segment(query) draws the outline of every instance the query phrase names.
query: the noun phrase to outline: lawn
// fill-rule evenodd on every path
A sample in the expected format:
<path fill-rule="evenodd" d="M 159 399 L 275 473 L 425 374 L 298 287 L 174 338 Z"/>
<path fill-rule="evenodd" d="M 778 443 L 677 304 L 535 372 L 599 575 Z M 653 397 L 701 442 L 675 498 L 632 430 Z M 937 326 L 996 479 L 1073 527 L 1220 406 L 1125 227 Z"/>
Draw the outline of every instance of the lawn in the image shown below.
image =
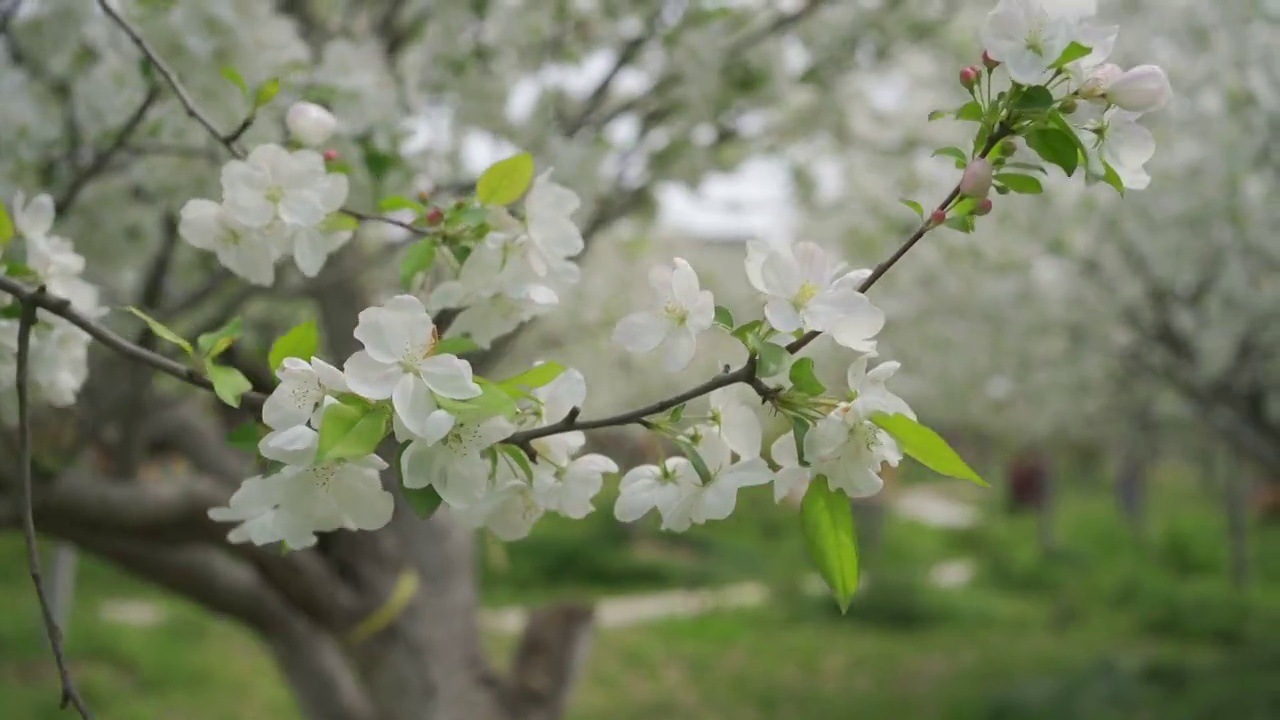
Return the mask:
<path fill-rule="evenodd" d="M 1058 526 L 1063 548 L 1053 561 L 1040 557 L 1032 520 L 990 512 L 976 530 L 944 531 L 897 519 L 888 522 L 882 548 L 848 617 L 840 617 L 829 601 L 797 590 L 804 558 L 791 513 L 753 495 L 734 519 L 680 538 L 622 533 L 605 512 L 584 523 L 548 523 L 530 540 L 487 553 L 487 602 L 716 583 L 755 576 L 771 584 L 776 601 L 765 607 L 599 632 L 570 712 L 572 720 L 676 718 L 940 718 L 964 720 L 1159 718 L 1163 720 L 1280 717 L 1280 693 L 1271 679 L 1280 675 L 1280 529 L 1255 527 L 1255 587 L 1241 594 L 1228 587 L 1221 518 L 1196 486 L 1171 485 L 1152 509 L 1149 540 L 1133 543 L 1100 488 L 1081 488 L 1065 497 Z M 297 713 L 269 658 L 252 637 L 232 624 L 87 559 L 82 566 L 68 650 L 80 683 L 102 720 L 291 720 Z M 7 717 L 42 720 L 68 717 L 55 708 L 56 684 L 16 536 L 0 541 L 0 689 Z M 930 587 L 924 579 L 931 564 L 959 556 L 977 560 L 977 577 L 958 591 Z M 164 621 L 150 628 L 104 620 L 103 604 L 123 599 L 150 601 L 163 610 Z M 494 637 L 494 648 L 509 648 L 510 640 Z"/>

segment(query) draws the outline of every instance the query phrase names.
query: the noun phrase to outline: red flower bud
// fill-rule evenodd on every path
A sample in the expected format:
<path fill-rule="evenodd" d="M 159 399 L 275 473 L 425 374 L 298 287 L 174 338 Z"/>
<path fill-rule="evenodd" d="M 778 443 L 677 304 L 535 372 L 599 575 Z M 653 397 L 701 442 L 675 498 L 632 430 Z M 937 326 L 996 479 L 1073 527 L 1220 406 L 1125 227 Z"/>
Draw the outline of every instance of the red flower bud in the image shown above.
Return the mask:
<path fill-rule="evenodd" d="M 976 206 L 973 214 L 977 216 L 985 216 L 991 212 L 993 204 L 991 198 L 983 198 Z"/>
<path fill-rule="evenodd" d="M 429 226 L 436 226 L 444 221 L 444 213 L 438 208 L 433 208 L 426 214 L 426 221 Z"/>
<path fill-rule="evenodd" d="M 328 149 L 323 152 L 323 157 L 326 162 L 332 162 L 338 159 L 339 156 L 337 151 L 334 149 Z"/>
<path fill-rule="evenodd" d="M 1000 65 L 1000 61 L 993 59 L 984 49 L 982 56 L 982 64 L 989 70 L 993 70 Z"/>
<path fill-rule="evenodd" d="M 981 76 L 982 69 L 976 66 L 969 66 L 961 70 L 960 75 L 960 81 L 963 87 L 972 88 L 978 81 Z"/>
<path fill-rule="evenodd" d="M 931 227 L 935 227 L 943 224 L 947 220 L 946 212 L 942 210 L 935 210 L 930 214 L 929 225 Z"/>

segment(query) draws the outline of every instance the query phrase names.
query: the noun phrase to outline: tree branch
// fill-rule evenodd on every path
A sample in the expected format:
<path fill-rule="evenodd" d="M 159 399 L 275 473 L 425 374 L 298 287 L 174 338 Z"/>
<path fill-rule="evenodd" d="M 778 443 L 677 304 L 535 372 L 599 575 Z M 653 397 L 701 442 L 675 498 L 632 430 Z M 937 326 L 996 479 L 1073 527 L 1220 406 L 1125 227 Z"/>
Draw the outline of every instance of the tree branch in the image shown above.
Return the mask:
<path fill-rule="evenodd" d="M 0 276 L 0 292 L 5 292 L 33 308 L 43 309 L 67 320 L 107 347 L 126 357 L 193 386 L 212 391 L 214 386 L 207 376 L 194 369 L 132 343 L 111 330 L 73 309 L 69 300 L 50 295 L 42 288 L 32 289 L 9 277 Z M 249 392 L 242 397 L 242 402 L 251 408 L 258 409 L 267 397 L 261 393 Z"/>
<path fill-rule="evenodd" d="M 142 102 L 131 115 L 108 147 L 95 155 L 89 166 L 75 176 L 71 183 L 55 203 L 60 212 L 65 212 L 74 202 L 80 193 L 91 181 L 105 170 L 112 160 L 123 148 L 142 122 L 159 97 L 159 92 L 156 86 L 150 85 Z"/>
<path fill-rule="evenodd" d="M 61 683 L 61 707 L 72 705 L 84 720 L 91 720 L 92 714 L 76 689 L 66 664 L 62 644 L 62 634 L 51 609 L 42 578 L 34 518 L 32 494 L 32 450 L 30 409 L 29 364 L 31 332 L 36 321 L 37 303 L 26 297 L 22 303 L 19 321 L 15 378 L 19 421 L 18 433 L 19 451 L 19 468 L 22 504 L 22 529 L 27 551 L 27 561 Z M 39 288 L 36 295 L 43 294 L 43 288 Z"/>

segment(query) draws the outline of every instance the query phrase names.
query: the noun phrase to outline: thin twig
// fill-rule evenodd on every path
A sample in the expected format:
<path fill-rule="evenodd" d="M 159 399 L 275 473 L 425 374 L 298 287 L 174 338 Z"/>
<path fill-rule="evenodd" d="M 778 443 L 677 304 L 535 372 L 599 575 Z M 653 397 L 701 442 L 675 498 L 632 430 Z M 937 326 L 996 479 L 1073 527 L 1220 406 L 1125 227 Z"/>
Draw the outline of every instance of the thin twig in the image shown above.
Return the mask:
<path fill-rule="evenodd" d="M 213 137 L 237 158 L 244 158 L 244 153 L 227 136 L 220 132 L 197 106 L 186 89 L 182 86 L 175 73 L 133 26 L 118 13 L 107 0 L 98 0 L 98 5 L 103 11 L 132 41 L 138 49 L 162 77 L 183 106 L 188 116 L 195 120 Z"/>
<path fill-rule="evenodd" d="M 61 683 L 61 707 L 73 706 L 84 720 L 91 720 L 92 715 L 76 689 L 66 664 L 62 643 L 62 634 L 49 602 L 42 578 L 34 517 L 32 493 L 32 472 L 33 458 L 31 437 L 29 371 L 30 341 L 40 298 L 44 296 L 44 289 L 43 285 L 21 300 L 21 311 L 19 320 L 15 377 L 18 412 L 19 471 L 22 496 L 22 523 L 27 552 L 27 561 Z"/>
<path fill-rule="evenodd" d="M 199 371 L 139 346 L 72 308 L 69 300 L 51 295 L 39 290 L 34 290 L 8 276 L 0 276 L 0 291 L 11 295 L 22 302 L 38 307 L 65 319 L 83 330 L 94 339 L 123 356 L 146 365 L 188 384 L 211 391 L 215 388 L 209 378 Z M 242 395 L 242 405 L 257 410 L 267 397 L 261 393 L 249 392 Z"/>
<path fill-rule="evenodd" d="M 78 173 L 56 203 L 60 212 L 66 212 L 89 182 L 104 171 L 112 160 L 122 149 L 141 124 L 159 96 L 158 87 L 150 86 L 143 100 L 123 125 L 113 141 L 107 148 L 96 154 L 87 168 Z"/>

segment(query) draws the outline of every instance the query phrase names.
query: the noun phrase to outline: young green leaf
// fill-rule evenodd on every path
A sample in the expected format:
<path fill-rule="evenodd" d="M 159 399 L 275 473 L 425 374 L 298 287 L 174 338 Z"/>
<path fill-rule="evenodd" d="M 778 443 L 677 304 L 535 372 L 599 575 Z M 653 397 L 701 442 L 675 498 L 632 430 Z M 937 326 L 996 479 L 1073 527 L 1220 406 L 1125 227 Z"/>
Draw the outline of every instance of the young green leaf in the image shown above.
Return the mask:
<path fill-rule="evenodd" d="M 153 334 L 181 348 L 190 356 L 195 357 L 194 351 L 190 343 L 166 326 L 134 306 L 127 306 L 126 310 L 143 320 Z"/>
<path fill-rule="evenodd" d="M 946 111 L 936 110 L 930 112 L 927 117 L 927 121 L 931 122 L 948 117 L 953 113 Z"/>
<path fill-rule="evenodd" d="M 319 229 L 325 232 L 353 232 L 359 227 L 360 219 L 341 211 L 337 211 L 326 217 L 323 222 L 319 225 Z"/>
<path fill-rule="evenodd" d="M 211 360 L 216 358 L 226 351 L 234 341 L 242 334 L 242 323 L 241 318 L 237 316 L 219 329 L 201 335 L 197 338 L 196 347 L 200 356 Z"/>
<path fill-rule="evenodd" d="M 419 214 L 424 214 L 426 210 L 425 206 L 421 203 L 399 195 L 383 198 L 378 204 L 379 211 L 388 212 L 400 210 L 412 210 Z"/>
<path fill-rule="evenodd" d="M 317 324 L 313 320 L 309 320 L 292 328 L 276 340 L 269 350 L 268 363 L 273 372 L 279 368 L 285 358 L 294 357 L 309 361 L 317 351 L 319 341 Z"/>
<path fill-rule="evenodd" d="M 280 80 L 277 78 L 271 78 L 259 85 L 256 91 L 254 101 L 255 108 L 260 108 L 268 104 L 278 95 L 280 88 Z"/>
<path fill-rule="evenodd" d="M 714 318 L 715 324 L 726 330 L 732 330 L 734 326 L 734 319 L 730 310 L 723 306 L 718 305 L 715 307 Z"/>
<path fill-rule="evenodd" d="M 975 218 L 971 215 L 949 217 L 944 221 L 944 225 L 949 228 L 965 233 L 972 233 L 976 227 Z"/>
<path fill-rule="evenodd" d="M 482 204 L 492 206 L 506 206 L 518 200 L 528 189 L 533 179 L 535 168 L 532 155 L 525 152 L 497 162 L 482 173 L 477 182 L 477 198 Z"/>
<path fill-rule="evenodd" d="M 790 380 L 794 388 L 803 394 L 814 396 L 820 395 L 825 392 L 826 388 L 817 378 L 814 372 L 814 362 L 812 358 L 805 357 L 797 360 L 792 364 L 789 375 Z"/>
<path fill-rule="evenodd" d="M 705 461 L 697 450 L 693 443 L 682 437 L 675 440 L 687 459 L 693 467 L 703 486 L 708 486 L 714 481 L 714 477 L 707 466 Z"/>
<path fill-rule="evenodd" d="M 221 68 L 221 75 L 235 86 L 240 89 L 241 93 L 248 99 L 250 92 L 247 84 L 240 72 L 233 67 L 229 66 L 225 66 Z"/>
<path fill-rule="evenodd" d="M 983 111 L 981 105 L 975 101 L 970 101 L 961 107 L 955 112 L 955 116 L 958 120 L 967 121 L 981 121 L 983 117 Z"/>
<path fill-rule="evenodd" d="M 1112 165 L 1104 161 L 1105 174 L 1102 179 L 1105 183 L 1113 188 L 1122 196 L 1125 194 L 1125 187 L 1120 177 Z"/>
<path fill-rule="evenodd" d="M 555 362 L 544 362 L 510 378 L 501 381 L 500 385 L 507 388 L 523 387 L 530 389 L 538 388 L 546 385 L 554 380 L 567 370 L 565 366 Z"/>
<path fill-rule="evenodd" d="M 1032 131 L 1026 137 L 1027 145 L 1045 161 L 1058 166 L 1069 176 L 1073 175 L 1079 164 L 1079 142 L 1074 133 L 1069 134 L 1057 128 L 1046 128 Z"/>
<path fill-rule="evenodd" d="M 971 469 L 959 455 L 944 439 L 931 429 L 904 415 L 895 414 L 875 413 L 870 420 L 891 435 L 898 443 L 904 453 L 934 471 L 947 476 L 970 481 L 985 487 L 989 486 L 975 471 Z"/>
<path fill-rule="evenodd" d="M 801 467 L 809 467 L 809 463 L 806 457 L 805 448 L 805 438 L 811 427 L 810 421 L 797 415 L 791 416 L 792 424 L 792 432 L 796 450 L 796 454 L 798 462 Z"/>
<path fill-rule="evenodd" d="M 1073 62 L 1087 56 L 1092 52 L 1091 48 L 1083 45 L 1078 42 L 1072 41 L 1063 51 L 1051 67 L 1053 69 L 1060 69 Z"/>
<path fill-rule="evenodd" d="M 809 485 L 802 501 L 801 510 L 802 529 L 810 555 L 820 574 L 833 593 L 842 613 L 846 612 L 856 590 L 858 582 L 858 561 L 851 506 L 848 496 L 830 489 L 826 476 L 818 475 Z"/>
<path fill-rule="evenodd" d="M 364 411 L 342 403 L 337 403 L 329 406 L 324 412 L 320 426 L 316 463 L 347 459 L 362 458 L 375 452 L 380 442 L 387 436 L 390 420 L 390 410 L 384 405 L 377 405 Z"/>
<path fill-rule="evenodd" d="M 216 396 L 229 406 L 239 408 L 242 395 L 251 390 L 253 386 L 249 381 L 238 369 L 228 366 L 217 365 L 210 359 L 206 359 L 204 363 L 204 369 L 212 385 Z"/>
<path fill-rule="evenodd" d="M 248 421 L 237 426 L 227 433 L 226 439 L 229 445 L 246 452 L 256 453 L 258 445 L 265 434 L 265 427 L 254 421 Z"/>
<path fill-rule="evenodd" d="M 1052 94 L 1046 87 L 1040 86 L 1032 86 L 1025 89 L 1023 93 L 1015 99 L 1015 107 L 1020 110 L 1035 111 L 1045 110 L 1053 105 L 1054 99 Z"/>
<path fill-rule="evenodd" d="M 527 481 L 533 483 L 533 471 L 525 452 L 515 445 L 507 443 L 501 443 L 496 446 L 496 450 L 504 456 L 523 474 Z"/>
<path fill-rule="evenodd" d="M 956 160 L 959 167 L 963 167 L 968 161 L 968 155 L 961 149 L 957 147 L 944 147 L 934 150 L 933 157 L 942 156 L 950 157 Z"/>
<path fill-rule="evenodd" d="M 791 355 L 783 347 L 770 342 L 764 342 L 760 344 L 757 362 L 757 376 L 764 378 L 771 377 L 780 373 L 786 368 L 786 364 Z"/>
<path fill-rule="evenodd" d="M 440 506 L 443 501 L 436 489 L 431 485 L 420 488 L 407 488 L 402 485 L 401 492 L 406 501 L 417 516 L 422 519 L 429 519 Z"/>
<path fill-rule="evenodd" d="M 4 204 L 0 201 L 0 247 L 6 245 L 11 241 L 15 234 L 15 228 L 9 213 Z"/>
<path fill-rule="evenodd" d="M 433 349 L 432 354 L 438 355 L 445 354 L 461 355 L 469 352 L 473 352 L 482 348 L 468 335 L 462 335 L 440 339 Z"/>
<path fill-rule="evenodd" d="M 919 218 L 923 220 L 924 216 L 924 208 L 920 203 L 907 199 L 900 199 L 899 202 L 916 213 Z"/>
<path fill-rule="evenodd" d="M 438 247 L 435 238 L 425 238 L 412 245 L 400 263 L 400 284 L 403 290 L 410 291 L 418 275 L 430 271 L 435 259 Z"/>
<path fill-rule="evenodd" d="M 436 398 L 439 406 L 455 416 L 459 422 L 479 422 L 496 416 L 513 417 L 517 411 L 517 406 L 509 391 L 502 386 L 480 378 L 475 379 L 482 389 L 482 394 L 478 397 L 465 400 L 457 400 L 441 397 Z"/>
<path fill-rule="evenodd" d="M 1038 194 L 1043 192 L 1043 188 L 1040 182 L 1037 178 L 1031 176 L 1013 173 L 999 173 L 994 176 L 995 181 L 1004 185 L 1014 192 L 1022 194 Z"/>

